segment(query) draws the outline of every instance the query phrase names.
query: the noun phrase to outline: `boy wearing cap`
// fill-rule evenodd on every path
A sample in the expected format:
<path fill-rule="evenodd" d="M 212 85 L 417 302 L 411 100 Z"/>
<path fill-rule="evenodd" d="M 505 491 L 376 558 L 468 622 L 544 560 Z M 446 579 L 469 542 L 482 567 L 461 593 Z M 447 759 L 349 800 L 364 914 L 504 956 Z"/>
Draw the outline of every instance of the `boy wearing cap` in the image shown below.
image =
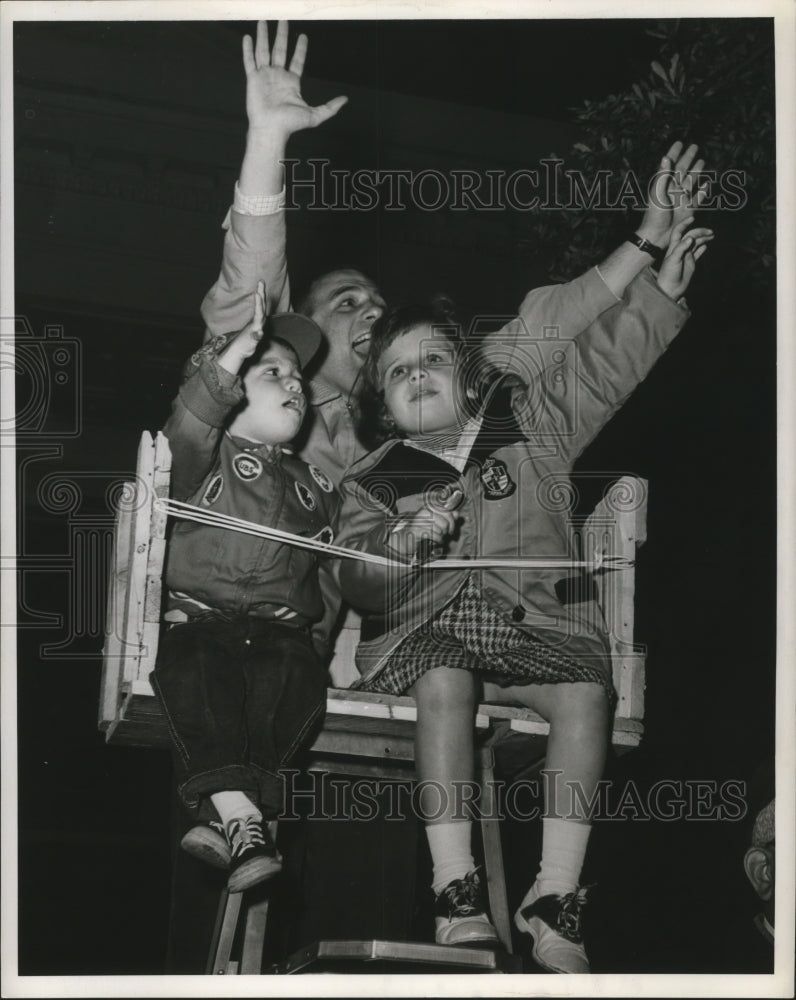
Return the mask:
<path fill-rule="evenodd" d="M 310 550 L 201 523 L 178 521 L 170 539 L 165 578 L 168 593 L 165 629 L 151 681 L 168 719 L 180 797 L 199 822 L 181 840 L 184 850 L 230 872 L 227 887 L 235 893 L 275 875 L 282 864 L 265 822 L 277 815 L 283 803 L 280 770 L 308 735 L 325 707 L 327 676 L 317 650 L 323 649 L 324 606 L 319 579 L 319 556 Z M 164 430 L 172 451 L 172 497 L 203 508 L 329 542 L 336 528 L 338 500 L 330 481 L 320 470 L 293 457 L 285 447 L 299 432 L 307 407 L 300 372 L 320 346 L 321 332 L 311 319 L 292 314 L 271 317 L 263 338 L 264 290 L 261 282 L 256 292 L 253 322 L 236 336 L 219 338 L 192 357 Z"/>

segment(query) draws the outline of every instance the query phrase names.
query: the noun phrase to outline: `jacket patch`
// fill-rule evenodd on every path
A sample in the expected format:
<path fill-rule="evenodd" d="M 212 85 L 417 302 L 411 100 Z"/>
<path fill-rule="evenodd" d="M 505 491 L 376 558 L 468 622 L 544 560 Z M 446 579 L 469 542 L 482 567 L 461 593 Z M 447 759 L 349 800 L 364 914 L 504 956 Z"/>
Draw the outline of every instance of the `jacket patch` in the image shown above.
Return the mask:
<path fill-rule="evenodd" d="M 256 480 L 262 474 L 263 468 L 262 462 L 257 456 L 246 453 L 240 453 L 233 458 L 233 468 L 236 475 L 242 480 L 248 482 Z"/>
<path fill-rule="evenodd" d="M 297 482 L 295 484 L 295 489 L 299 500 L 303 507 L 309 511 L 315 511 L 317 507 L 317 502 L 311 491 L 303 483 Z"/>
<path fill-rule="evenodd" d="M 493 458 L 488 458 L 483 462 L 481 478 L 486 499 L 493 500 L 503 499 L 512 495 L 516 489 L 516 484 L 511 478 L 504 462 Z"/>
<path fill-rule="evenodd" d="M 331 527 L 327 525 L 313 537 L 313 540 L 329 545 L 334 541 L 334 533 Z"/>
<path fill-rule="evenodd" d="M 224 483 L 222 474 L 218 473 L 210 482 L 202 498 L 202 502 L 210 507 L 219 497 L 223 489 Z"/>
<path fill-rule="evenodd" d="M 309 465 L 309 470 L 314 480 L 321 488 L 325 492 L 332 493 L 334 488 L 332 483 L 328 476 L 320 469 L 313 465 Z"/>

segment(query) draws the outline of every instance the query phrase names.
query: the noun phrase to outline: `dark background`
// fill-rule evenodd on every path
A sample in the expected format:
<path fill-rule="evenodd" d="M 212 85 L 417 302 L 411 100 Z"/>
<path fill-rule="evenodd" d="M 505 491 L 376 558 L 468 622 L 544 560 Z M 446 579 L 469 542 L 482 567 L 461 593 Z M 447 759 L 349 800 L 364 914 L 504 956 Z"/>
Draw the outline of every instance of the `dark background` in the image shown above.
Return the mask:
<path fill-rule="evenodd" d="M 19 963 L 23 975 L 161 973 L 166 961 L 172 857 L 170 768 L 167 753 L 106 746 L 96 724 L 111 483 L 133 472 L 139 431 L 162 424 L 183 358 L 202 337 L 198 305 L 218 272 L 222 218 L 230 201 L 245 134 L 240 39 L 254 24 L 221 22 L 15 24 L 16 312 L 25 363 L 18 368 L 18 489 Z M 636 636 L 647 648 L 646 734 L 640 750 L 609 764 L 609 776 L 645 791 L 657 781 L 750 781 L 774 750 L 776 489 L 775 303 L 773 289 L 724 283 L 720 219 L 716 237 L 687 296 L 693 315 L 682 335 L 580 463 L 580 472 L 636 473 L 650 480 L 648 538 L 638 564 Z M 330 156 L 334 166 L 514 168 L 574 142 L 572 105 L 622 89 L 646 72 L 656 47 L 641 20 L 487 22 L 305 22 L 310 41 L 305 90 L 313 102 L 348 92 L 349 105 L 321 130 L 296 137 L 291 156 Z M 694 973 L 759 971 L 753 899 L 741 869 L 749 822 L 628 820 L 597 825 L 585 877 L 601 885 L 591 948 L 594 972 Z M 507 213 L 489 216 L 294 213 L 289 220 L 291 270 L 300 281 L 328 264 L 358 263 L 379 281 L 388 299 L 444 289 L 458 301 L 462 315 L 513 311 L 526 290 L 547 280 L 517 251 L 517 221 Z M 538 830 L 506 829 L 513 898 L 524 893 L 536 863 Z M 340 923 L 344 909 L 368 910 L 367 886 L 343 881 L 344 900 L 317 887 L 314 903 Z M 60 327 L 67 359 L 44 331 Z M 394 877 L 384 857 L 385 885 Z"/>

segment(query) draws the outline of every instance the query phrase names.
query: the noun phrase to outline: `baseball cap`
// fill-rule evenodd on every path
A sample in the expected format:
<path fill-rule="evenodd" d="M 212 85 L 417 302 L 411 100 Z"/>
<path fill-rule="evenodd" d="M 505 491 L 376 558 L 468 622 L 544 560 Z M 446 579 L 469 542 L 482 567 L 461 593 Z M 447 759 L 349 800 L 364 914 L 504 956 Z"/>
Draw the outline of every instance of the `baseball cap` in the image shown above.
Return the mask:
<path fill-rule="evenodd" d="M 315 321 L 299 313 L 282 313 L 267 317 L 264 332 L 264 340 L 274 336 L 288 343 L 296 352 L 302 370 L 306 367 L 317 352 L 321 344 L 323 335 L 321 330 Z"/>

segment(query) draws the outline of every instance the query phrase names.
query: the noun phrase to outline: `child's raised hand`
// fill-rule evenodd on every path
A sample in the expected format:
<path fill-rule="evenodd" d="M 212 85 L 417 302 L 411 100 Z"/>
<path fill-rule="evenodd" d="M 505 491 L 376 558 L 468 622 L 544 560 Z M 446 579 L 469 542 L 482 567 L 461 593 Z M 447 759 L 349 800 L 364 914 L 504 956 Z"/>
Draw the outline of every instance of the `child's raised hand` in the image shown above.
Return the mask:
<path fill-rule="evenodd" d="M 669 244 L 674 230 L 689 216 L 693 219 L 693 212 L 704 202 L 709 190 L 708 181 L 702 179 L 705 163 L 702 158 L 697 159 L 698 147 L 694 144 L 685 147 L 681 141 L 675 141 L 662 159 L 649 195 L 647 207 L 638 233 L 658 246 L 664 247 Z"/>
<path fill-rule="evenodd" d="M 254 309 L 252 321 L 236 335 L 218 357 L 218 363 L 229 372 L 236 374 L 245 360 L 253 355 L 263 335 L 263 328 L 265 317 L 265 289 L 263 281 L 259 281 L 254 296 Z"/>
<path fill-rule="evenodd" d="M 686 229 L 694 220 L 690 215 L 673 227 L 666 255 L 659 272 L 657 280 L 659 286 L 669 297 L 679 302 L 688 287 L 695 270 L 696 261 L 703 255 L 707 248 L 707 243 L 715 237 L 713 231 L 706 228 L 695 228 L 686 233 Z"/>
<path fill-rule="evenodd" d="M 337 97 L 317 107 L 310 107 L 301 96 L 300 85 L 307 49 L 307 35 L 301 34 L 297 40 L 292 58 L 287 66 L 288 26 L 286 21 L 279 21 L 273 47 L 269 46 L 268 28 L 266 21 L 258 21 L 255 42 L 247 34 L 243 40 L 243 60 L 247 81 L 246 104 L 250 127 L 256 129 L 266 128 L 280 132 L 285 139 L 295 132 L 316 126 L 336 114 L 347 101 L 346 97 Z"/>

